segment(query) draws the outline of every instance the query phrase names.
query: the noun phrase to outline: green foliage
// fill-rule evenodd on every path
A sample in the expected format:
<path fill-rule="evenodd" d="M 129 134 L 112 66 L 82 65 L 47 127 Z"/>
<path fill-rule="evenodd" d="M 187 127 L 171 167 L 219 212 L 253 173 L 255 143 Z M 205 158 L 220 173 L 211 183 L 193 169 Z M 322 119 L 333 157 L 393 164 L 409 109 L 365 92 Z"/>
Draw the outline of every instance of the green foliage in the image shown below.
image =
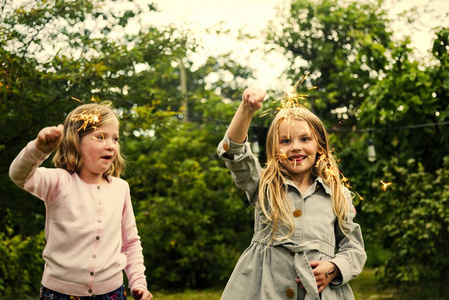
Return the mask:
<path fill-rule="evenodd" d="M 449 145 L 449 134 L 445 125 L 449 116 L 449 89 L 448 28 L 437 28 L 432 50 L 434 58 L 429 66 L 413 59 L 413 50 L 410 46 L 410 39 L 394 42 L 382 1 L 350 1 L 340 2 L 325 0 L 294 0 L 272 25 L 268 33 L 268 40 L 282 47 L 291 63 L 287 74 L 294 82 L 310 71 L 308 84 L 316 85 L 318 89 L 308 92 L 309 96 L 305 104 L 312 108 L 327 124 L 332 131 L 331 140 L 341 164 L 341 170 L 350 180 L 358 213 L 357 219 L 362 225 L 369 253 L 374 253 L 375 257 L 368 256 L 368 264 L 380 266 L 378 275 L 383 283 L 390 283 L 423 299 L 444 298 L 447 273 L 447 245 L 442 240 L 448 231 L 447 212 L 447 185 L 441 184 L 447 177 L 447 163 L 445 159 Z M 377 160 L 374 164 L 367 161 L 366 153 L 369 139 L 373 139 L 377 154 Z M 383 192 L 379 181 L 392 182 L 391 188 Z"/>
<path fill-rule="evenodd" d="M 290 61 L 290 69 L 286 71 L 291 80 L 296 81 L 309 72 L 309 78 L 318 89 L 308 92 L 310 105 L 331 127 L 336 126 L 340 127 L 339 122 L 344 122 L 344 127 L 349 128 L 355 124 L 360 105 L 367 95 L 369 89 L 376 81 L 378 76 L 382 74 L 388 64 L 387 52 L 390 46 L 391 32 L 388 27 L 389 23 L 385 11 L 381 9 L 381 3 L 373 1 L 361 1 L 303 0 L 294 0 L 286 11 L 280 14 L 279 18 L 271 24 L 268 36 L 268 40 L 282 47 Z"/>
<path fill-rule="evenodd" d="M 251 233 L 250 217 L 242 191 L 237 190 L 224 164 L 216 156 L 216 147 L 225 130 L 223 126 L 214 130 L 215 125 L 181 122 L 168 116 L 156 123 L 147 119 L 148 108 L 141 107 L 136 110 L 135 118 L 131 120 L 128 127 L 151 128 L 150 135 L 128 136 L 127 141 L 128 158 L 132 163 L 126 179 L 130 184 L 135 205 L 136 216 L 145 254 L 148 282 L 152 288 L 165 288 L 208 287 L 225 283 L 240 253 L 248 243 Z"/>
<path fill-rule="evenodd" d="M 129 163 L 125 178 L 130 184 L 137 222 L 142 240 L 150 288 L 184 289 L 222 285 L 227 279 L 238 257 L 250 240 L 252 217 L 243 193 L 235 187 L 228 170 L 216 156 L 216 148 L 238 104 L 228 100 L 238 100 L 252 71 L 242 67 L 227 54 L 207 59 L 205 65 L 193 70 L 187 54 L 194 52 L 199 45 L 185 33 L 174 27 L 158 28 L 144 26 L 135 34 L 126 33 L 125 26 L 131 22 L 139 22 L 142 10 L 131 8 L 112 13 L 102 6 L 106 1 L 25 1 L 20 7 L 11 0 L 2 1 L 0 37 L 0 191 L 0 206 L 3 217 L 0 224 L 0 297 L 35 295 L 42 270 L 41 252 L 43 247 L 44 204 L 13 185 L 7 174 L 12 158 L 45 126 L 61 123 L 69 111 L 79 104 L 74 98 L 84 101 L 110 100 L 119 110 L 126 157 Z M 291 64 L 287 74 L 292 81 L 297 81 L 307 72 L 311 72 L 304 86 L 316 85 L 318 89 L 309 92 L 307 103 L 325 122 L 332 131 L 331 139 L 344 174 L 360 197 L 355 198 L 358 213 L 357 220 L 362 223 L 371 265 L 380 267 L 378 272 L 383 283 L 391 283 L 424 299 L 444 295 L 448 268 L 448 245 L 444 238 L 448 233 L 447 190 L 449 133 L 445 125 L 449 116 L 449 28 L 437 28 L 432 50 L 433 60 L 429 66 L 415 60 L 408 40 L 392 43 L 390 25 L 381 2 L 295 0 L 270 26 L 266 40 L 283 48 Z M 249 135 L 251 141 L 256 134 L 262 149 L 270 117 L 255 118 Z M 365 159 L 368 138 L 374 139 L 378 160 L 372 164 Z M 186 69 L 187 93 L 180 89 L 181 62 Z M 382 192 L 379 180 L 393 183 L 386 191 Z M 274 110 L 277 104 L 268 99 L 265 106 Z M 436 124 L 440 125 L 412 128 L 413 124 Z M 141 9 L 156 12 L 156 7 L 151 4 Z M 353 129 L 372 129 L 360 132 Z"/>
<path fill-rule="evenodd" d="M 409 57 L 411 50 L 406 42 L 399 45 L 393 52 L 394 62 L 386 77 L 372 88 L 370 94 L 361 106 L 360 123 L 363 127 L 373 128 L 376 148 L 379 152 L 379 157 L 389 157 L 395 155 L 400 157 L 402 162 L 411 157 L 419 158 L 428 170 L 433 170 L 441 166 L 444 153 L 441 149 L 449 146 L 446 133 L 440 126 L 432 126 L 421 128 L 411 128 L 398 130 L 405 125 L 427 124 L 443 122 L 447 116 L 445 112 L 448 108 L 448 91 L 441 82 L 447 79 L 439 78 L 447 72 L 447 66 L 442 65 L 432 68 L 423 68 L 417 61 L 411 61 Z M 432 147 L 422 147 L 422 142 L 425 138 L 432 140 Z"/>
<path fill-rule="evenodd" d="M 8 209 L 2 210 L 2 214 L 4 218 L 2 222 L 3 229 L 0 233 L 0 295 L 2 295 L 2 299 L 14 299 L 21 298 L 28 294 L 37 294 L 37 291 L 40 286 L 40 282 L 42 275 L 43 260 L 41 256 L 44 246 L 44 231 L 34 236 L 24 236 L 14 234 L 12 227 L 12 219 Z"/>
<path fill-rule="evenodd" d="M 445 83 L 449 65 L 445 61 L 448 54 L 446 29 L 439 29 L 436 36 L 433 53 L 438 62 L 428 67 L 410 59 L 412 51 L 407 40 L 398 44 L 392 52 L 393 61 L 385 78 L 373 86 L 368 97 L 361 107 L 360 122 L 363 126 L 373 128 L 372 137 L 375 142 L 378 160 L 369 166 L 366 161 L 361 163 L 365 170 L 361 172 L 353 163 L 354 158 L 363 158 L 360 154 L 351 154 L 344 152 L 344 165 L 349 164 L 354 188 L 367 199 L 362 204 L 362 216 L 366 225 L 365 233 L 368 243 L 380 245 L 387 250 L 388 254 L 378 271 L 378 275 L 384 285 L 392 285 L 399 288 L 406 299 L 438 299 L 447 297 L 446 287 L 447 267 L 447 243 L 443 238 L 447 233 L 449 226 L 447 203 L 448 195 L 447 185 L 448 159 L 444 150 L 449 146 L 446 127 L 449 91 Z M 382 193 L 380 181 L 392 183 L 389 189 Z M 362 151 L 367 145 L 360 141 L 358 146 Z M 426 124 L 424 126 L 412 126 L 416 124 Z"/>
<path fill-rule="evenodd" d="M 178 78 L 171 65 L 172 60 L 185 51 L 185 38 L 178 34 L 173 34 L 174 28 L 157 29 L 149 27 L 133 35 L 127 35 L 120 24 L 125 16 L 128 19 L 132 17 L 130 13 L 114 16 L 102 9 L 102 1 L 73 1 L 68 4 L 60 1 L 28 1 L 19 7 L 11 0 L 3 2 L 2 10 L 2 29 L 0 33 L 0 106 L 0 127 L 6 129 L 0 131 L 0 150 L 3 159 L 0 163 L 0 193 L 9 195 L 8 199 L 0 198 L 0 204 L 11 208 L 18 223 L 25 224 L 20 230 L 22 234 L 34 234 L 43 229 L 42 217 L 44 213 L 44 206 L 30 195 L 26 195 L 11 183 L 7 174 L 10 163 L 27 142 L 35 138 L 41 128 L 62 123 L 67 113 L 79 104 L 74 98 L 84 101 L 110 100 L 117 107 L 127 108 L 136 104 L 159 103 L 161 108 L 166 108 L 167 104 L 157 100 L 176 95 Z M 108 20 L 96 32 L 87 25 L 87 20 L 100 21 Z M 112 33 L 103 31 L 109 26 L 114 29 L 114 33 L 122 37 L 116 39 Z M 141 72 L 137 71 L 136 64 L 145 66 Z M 133 47 L 128 46 L 129 41 L 133 42 Z M 44 166 L 51 166 L 47 160 Z"/>
<path fill-rule="evenodd" d="M 445 298 L 449 295 L 447 291 L 449 262 L 449 241 L 445 238 L 449 233 L 449 212 L 448 208 L 449 190 L 447 183 L 449 179 L 449 157 L 445 158 L 443 167 L 431 173 L 425 171 L 423 165 L 412 159 L 405 165 L 400 164 L 397 158 L 393 157 L 383 169 L 385 182 L 393 183 L 385 192 L 378 192 L 364 207 L 365 213 L 371 214 L 375 219 L 373 226 L 368 232 L 369 238 L 392 250 L 390 256 L 384 265 L 380 270 L 382 282 L 394 286 L 401 286 L 404 296 L 407 291 L 407 300 L 414 295 L 414 299 L 421 299 L 425 296 L 429 299 Z"/>
<path fill-rule="evenodd" d="M 148 281 L 151 288 L 167 288 L 206 287 L 224 283 L 232 270 L 238 256 L 247 244 L 251 234 L 250 216 L 242 192 L 236 189 L 228 171 L 216 156 L 216 147 L 225 130 L 224 126 L 215 129 L 215 124 L 179 122 L 176 118 L 166 115 L 155 123 L 147 117 L 151 109 L 139 106 L 128 124 L 128 129 L 137 128 L 149 128 L 148 134 L 127 136 L 127 147 L 128 159 L 132 164 L 125 179 L 130 183 L 135 205 L 136 216 L 145 256 Z"/>
<path fill-rule="evenodd" d="M 232 80 L 249 78 L 250 72 L 240 67 L 227 56 L 209 59 L 205 66 L 193 71 L 187 70 L 188 92 L 181 95 L 179 63 L 189 51 L 194 51 L 196 44 L 175 27 L 155 28 L 146 26 L 134 35 L 126 33 L 124 27 L 130 20 L 139 21 L 140 11 L 131 9 L 118 14 L 102 8 L 103 1 L 77 1 L 66 4 L 60 1 L 28 1 L 19 7 L 11 0 L 3 1 L 0 37 L 0 127 L 0 149 L 2 157 L 0 164 L 0 193 L 9 196 L 0 198 L 1 207 L 6 207 L 11 215 L 11 223 L 0 223 L 4 253 L 1 297 L 18 292 L 17 287 L 24 287 L 18 295 L 35 294 L 42 271 L 42 261 L 20 259 L 32 254 L 40 257 L 42 250 L 45 209 L 43 203 L 15 186 L 8 177 L 8 168 L 14 157 L 43 127 L 62 123 L 67 113 L 79 104 L 76 99 L 86 102 L 108 100 L 117 108 L 120 115 L 126 155 L 130 162 L 126 178 L 130 182 L 135 211 L 144 244 L 148 278 L 153 287 L 166 287 L 175 282 L 179 288 L 219 284 L 225 281 L 251 234 L 250 219 L 242 193 L 236 190 L 224 164 L 215 157 L 215 147 L 225 130 L 224 126 L 211 123 L 210 119 L 224 119 L 228 123 L 234 110 L 222 102 L 222 95 L 234 96 L 243 87 Z M 204 79 L 211 71 L 219 73 L 223 70 L 236 75 L 221 92 L 217 90 L 223 81 L 212 83 L 213 93 L 205 89 L 206 83 Z M 186 100 L 189 104 L 188 116 L 194 123 L 183 123 L 178 112 Z M 97 24 L 93 29 L 87 20 Z M 192 63 L 185 59 L 186 68 Z M 147 9 L 155 11 L 155 7 L 151 5 Z M 51 167 L 48 160 L 43 166 Z"/>

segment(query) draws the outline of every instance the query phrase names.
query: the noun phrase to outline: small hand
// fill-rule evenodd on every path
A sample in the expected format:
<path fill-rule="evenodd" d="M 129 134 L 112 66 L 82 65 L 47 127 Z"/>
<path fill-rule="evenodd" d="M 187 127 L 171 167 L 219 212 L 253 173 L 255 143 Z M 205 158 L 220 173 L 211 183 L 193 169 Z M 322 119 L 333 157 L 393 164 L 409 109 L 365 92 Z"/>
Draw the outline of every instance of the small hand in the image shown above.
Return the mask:
<path fill-rule="evenodd" d="M 249 88 L 245 89 L 242 96 L 242 100 L 244 107 L 253 111 L 255 111 L 261 108 L 263 104 L 263 100 L 264 100 L 266 94 L 263 90 L 255 88 Z"/>
<path fill-rule="evenodd" d="M 57 126 L 47 127 L 43 128 L 39 133 L 36 140 L 35 141 L 36 147 L 41 151 L 47 154 L 52 153 L 58 147 L 62 137 L 62 133 L 64 128 L 61 124 L 56 127 Z"/>
<path fill-rule="evenodd" d="M 313 274 L 315 275 L 315 279 L 317 284 L 318 292 L 321 293 L 328 284 L 335 278 L 341 274 L 337 266 L 330 262 L 326 261 L 310 261 L 310 265 L 313 269 Z M 300 279 L 295 279 L 302 289 L 303 287 Z"/>
<path fill-rule="evenodd" d="M 140 288 L 137 288 L 132 291 L 132 296 L 133 294 L 134 299 L 139 300 L 152 300 L 153 298 L 153 296 L 148 290 Z"/>

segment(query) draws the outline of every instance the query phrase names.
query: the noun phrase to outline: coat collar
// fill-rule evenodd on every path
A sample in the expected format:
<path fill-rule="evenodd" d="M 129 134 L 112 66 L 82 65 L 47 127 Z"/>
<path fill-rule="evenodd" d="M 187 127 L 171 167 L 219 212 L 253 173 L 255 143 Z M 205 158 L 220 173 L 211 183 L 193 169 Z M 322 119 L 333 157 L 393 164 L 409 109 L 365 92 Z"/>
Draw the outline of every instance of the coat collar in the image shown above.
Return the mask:
<path fill-rule="evenodd" d="M 330 187 L 326 184 L 322 178 L 323 177 L 318 176 L 312 185 L 314 189 L 315 190 L 316 190 L 321 186 L 328 195 L 331 195 L 331 191 Z M 291 187 L 295 189 L 298 189 L 294 182 L 289 179 L 287 179 L 286 184 Z"/>

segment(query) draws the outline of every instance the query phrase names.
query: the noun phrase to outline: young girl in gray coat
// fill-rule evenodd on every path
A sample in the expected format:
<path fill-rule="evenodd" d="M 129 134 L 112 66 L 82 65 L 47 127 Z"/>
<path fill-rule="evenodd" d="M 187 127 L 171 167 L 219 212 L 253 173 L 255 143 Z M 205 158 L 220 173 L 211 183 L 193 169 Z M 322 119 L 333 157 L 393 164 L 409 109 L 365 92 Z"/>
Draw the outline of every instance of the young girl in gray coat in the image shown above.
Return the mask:
<path fill-rule="evenodd" d="M 353 293 L 348 283 L 362 271 L 366 258 L 360 226 L 353 222 L 355 211 L 349 190 L 342 185 L 338 167 L 331 153 L 326 129 L 318 117 L 301 105 L 279 110 L 270 127 L 266 141 L 267 165 L 263 170 L 246 142 L 248 129 L 255 112 L 262 107 L 266 93 L 258 89 L 245 89 L 242 101 L 231 123 L 223 140 L 218 147 L 218 154 L 226 163 L 237 186 L 244 190 L 250 203 L 255 205 L 255 231 L 250 245 L 241 256 L 220 299 L 227 300 L 253 300 L 304 299 L 309 300 L 354 299 Z"/>

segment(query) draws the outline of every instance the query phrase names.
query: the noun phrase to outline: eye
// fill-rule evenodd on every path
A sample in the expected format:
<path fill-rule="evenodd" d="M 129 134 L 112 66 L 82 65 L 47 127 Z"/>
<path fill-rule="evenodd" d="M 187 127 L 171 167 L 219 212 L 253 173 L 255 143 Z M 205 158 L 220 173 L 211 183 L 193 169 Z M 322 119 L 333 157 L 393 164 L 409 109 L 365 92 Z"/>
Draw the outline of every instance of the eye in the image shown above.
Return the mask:
<path fill-rule="evenodd" d="M 303 138 L 302 136 L 301 141 L 306 142 L 311 140 L 311 137 L 307 136 L 304 137 Z"/>
<path fill-rule="evenodd" d="M 114 137 L 113 140 L 115 142 L 119 142 L 119 137 Z"/>
<path fill-rule="evenodd" d="M 279 143 L 282 144 L 286 144 L 290 143 L 291 140 L 287 138 L 284 138 L 280 139 Z"/>

